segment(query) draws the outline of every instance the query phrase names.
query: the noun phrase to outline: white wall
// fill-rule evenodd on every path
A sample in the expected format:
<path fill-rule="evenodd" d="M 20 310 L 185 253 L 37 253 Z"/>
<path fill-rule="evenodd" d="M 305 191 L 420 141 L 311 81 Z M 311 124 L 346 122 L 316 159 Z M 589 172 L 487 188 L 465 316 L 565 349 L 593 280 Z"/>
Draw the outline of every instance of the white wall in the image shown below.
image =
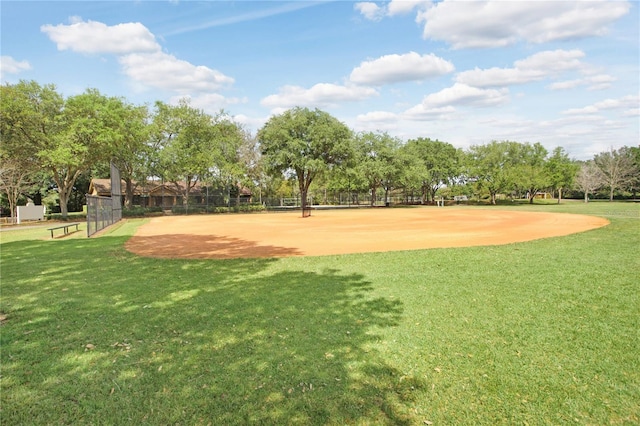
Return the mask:
<path fill-rule="evenodd" d="M 46 209 L 46 206 L 39 205 L 35 205 L 29 202 L 26 206 L 17 206 L 17 222 L 19 225 L 22 221 L 31 220 L 43 220 Z"/>

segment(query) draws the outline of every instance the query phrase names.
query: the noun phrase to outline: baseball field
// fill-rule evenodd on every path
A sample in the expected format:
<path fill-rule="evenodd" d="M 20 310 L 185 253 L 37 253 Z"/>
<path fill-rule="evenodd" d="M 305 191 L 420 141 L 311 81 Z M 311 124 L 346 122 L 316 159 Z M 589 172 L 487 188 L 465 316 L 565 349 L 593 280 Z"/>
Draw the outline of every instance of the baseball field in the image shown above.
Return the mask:
<path fill-rule="evenodd" d="M 266 258 L 296 256 L 313 256 L 425 249 L 432 248 L 480 246 L 498 245 L 576 233 L 604 226 L 609 223 L 607 219 L 585 215 L 496 210 L 436 208 L 396 208 L 392 209 L 349 209 L 315 210 L 311 217 L 302 218 L 300 212 L 255 214 L 251 215 L 167 216 L 155 218 L 139 228 L 126 245 L 127 249 L 139 255 L 166 258 Z"/>

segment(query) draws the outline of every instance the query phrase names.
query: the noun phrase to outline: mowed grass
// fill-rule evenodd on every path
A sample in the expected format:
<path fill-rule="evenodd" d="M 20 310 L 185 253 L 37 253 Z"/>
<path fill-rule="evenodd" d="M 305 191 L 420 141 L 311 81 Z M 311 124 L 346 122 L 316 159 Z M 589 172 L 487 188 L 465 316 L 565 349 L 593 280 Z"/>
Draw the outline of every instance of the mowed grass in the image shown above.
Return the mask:
<path fill-rule="evenodd" d="M 611 225 L 581 234 L 501 246 L 300 258 L 249 260 L 161 260 L 141 258 L 124 251 L 123 244 L 142 221 L 128 221 L 100 237 L 47 240 L 47 233 L 22 239 L 3 232 L 1 250 L 1 404 L 1 424 L 331 424 L 638 424 L 640 420 L 640 205 L 629 203 L 566 203 L 561 205 L 497 207 L 590 214 L 608 217 Z"/>

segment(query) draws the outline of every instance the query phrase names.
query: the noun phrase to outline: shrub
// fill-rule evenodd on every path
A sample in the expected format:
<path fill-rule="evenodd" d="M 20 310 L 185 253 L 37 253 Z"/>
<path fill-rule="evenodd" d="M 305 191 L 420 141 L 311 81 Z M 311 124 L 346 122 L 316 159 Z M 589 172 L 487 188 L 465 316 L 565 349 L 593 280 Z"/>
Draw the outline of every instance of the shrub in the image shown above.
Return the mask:
<path fill-rule="evenodd" d="M 123 217 L 141 217 L 145 216 L 162 214 L 162 208 L 158 206 L 151 207 L 133 206 L 132 208 L 124 209 L 123 208 L 122 213 Z"/>

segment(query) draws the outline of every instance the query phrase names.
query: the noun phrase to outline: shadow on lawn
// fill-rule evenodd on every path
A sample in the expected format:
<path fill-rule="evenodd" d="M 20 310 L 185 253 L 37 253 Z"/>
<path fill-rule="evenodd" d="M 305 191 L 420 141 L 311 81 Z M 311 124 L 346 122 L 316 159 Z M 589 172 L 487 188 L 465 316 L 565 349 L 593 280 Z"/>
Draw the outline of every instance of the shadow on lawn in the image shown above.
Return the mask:
<path fill-rule="evenodd" d="M 411 408 L 414 397 L 425 385 L 418 379 L 406 376 L 386 362 L 375 348 L 383 344 L 375 330 L 396 325 L 404 309 L 399 301 L 372 297 L 370 284 L 363 275 L 341 273 L 339 268 L 320 272 L 279 270 L 276 260 L 263 259 L 216 261 L 170 261 L 135 257 L 123 251 L 124 238 L 104 237 L 94 240 L 12 243 L 2 247 L 3 300 L 1 308 L 9 317 L 2 329 L 2 414 L 8 423 L 72 423 L 83 422 L 114 423 L 147 422 L 153 424 L 346 424 L 350 423 L 413 424 L 421 422 Z"/>

